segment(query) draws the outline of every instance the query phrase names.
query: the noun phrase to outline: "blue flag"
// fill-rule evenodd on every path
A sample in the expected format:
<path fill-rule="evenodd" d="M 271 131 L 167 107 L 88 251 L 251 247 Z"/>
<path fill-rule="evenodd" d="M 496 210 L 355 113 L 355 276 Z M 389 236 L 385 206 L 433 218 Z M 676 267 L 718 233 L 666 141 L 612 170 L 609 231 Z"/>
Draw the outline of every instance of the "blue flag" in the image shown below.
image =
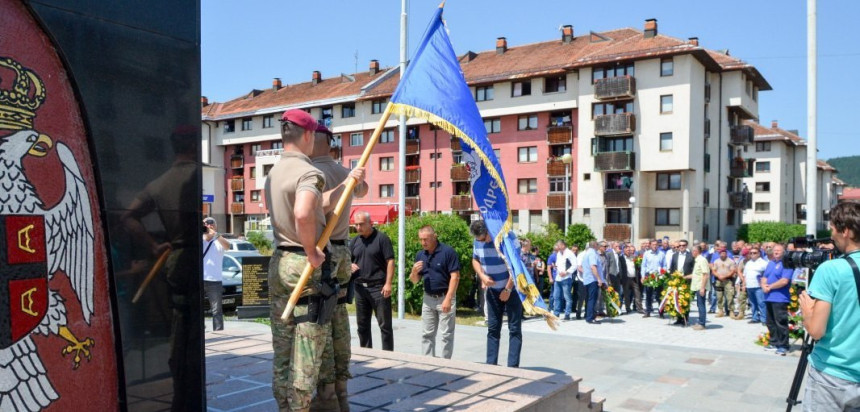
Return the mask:
<path fill-rule="evenodd" d="M 520 247 L 516 235 L 512 230 L 512 220 L 503 172 L 487 137 L 484 123 L 470 89 L 466 82 L 442 19 L 443 8 L 440 6 L 430 23 L 414 56 L 399 83 L 391 99 L 392 113 L 422 118 L 460 139 L 464 161 L 469 172 L 473 195 L 495 245 L 507 262 L 510 272 L 515 274 L 515 284 L 526 313 L 544 315 L 551 321 L 556 320 L 549 312 L 536 287 L 530 272 L 521 260 Z"/>

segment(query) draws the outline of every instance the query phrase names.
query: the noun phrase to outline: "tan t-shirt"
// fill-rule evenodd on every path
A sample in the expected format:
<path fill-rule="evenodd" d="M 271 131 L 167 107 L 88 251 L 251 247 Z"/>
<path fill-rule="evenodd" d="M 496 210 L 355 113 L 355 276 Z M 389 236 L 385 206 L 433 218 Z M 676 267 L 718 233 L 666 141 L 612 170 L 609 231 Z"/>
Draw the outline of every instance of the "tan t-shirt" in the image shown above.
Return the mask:
<path fill-rule="evenodd" d="M 296 194 L 301 191 L 310 191 L 321 201 L 325 183 L 325 179 L 323 173 L 312 165 L 310 159 L 300 152 L 286 151 L 281 154 L 281 158 L 270 170 L 265 186 L 266 203 L 271 215 L 271 221 L 276 246 L 301 246 L 295 222 L 295 214 Z M 317 224 L 316 239 L 320 239 L 326 222 L 321 203 L 315 209 Z"/>
<path fill-rule="evenodd" d="M 726 260 L 718 259 L 713 263 L 715 274 L 721 277 L 724 277 L 734 270 L 736 266 L 735 262 L 731 259 L 727 258 Z M 724 280 L 730 280 L 729 278 Z M 717 279 L 718 281 L 721 279 Z"/>
<path fill-rule="evenodd" d="M 349 170 L 335 161 L 329 156 L 321 156 L 312 159 L 312 164 L 322 172 L 325 178 L 326 184 L 323 190 L 328 191 L 333 189 L 343 182 L 349 176 Z M 333 240 L 349 240 L 349 216 L 351 208 L 352 196 L 350 196 L 332 233 L 330 238 Z M 328 221 L 334 214 L 330 213 L 325 216 Z"/>

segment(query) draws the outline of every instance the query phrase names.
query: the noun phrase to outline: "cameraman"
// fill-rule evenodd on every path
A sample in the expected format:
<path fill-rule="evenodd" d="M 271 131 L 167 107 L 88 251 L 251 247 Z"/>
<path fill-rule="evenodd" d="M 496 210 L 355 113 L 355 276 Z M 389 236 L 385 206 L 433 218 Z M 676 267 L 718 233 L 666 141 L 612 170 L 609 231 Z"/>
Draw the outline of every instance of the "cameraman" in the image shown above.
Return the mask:
<path fill-rule="evenodd" d="M 800 294 L 800 306 L 804 317 L 803 324 L 808 334 L 818 341 L 809 357 L 810 365 L 803 403 L 805 411 L 826 410 L 860 410 L 860 327 L 860 296 L 857 291 L 860 286 L 860 274 L 850 263 L 860 263 L 860 203 L 842 202 L 832 208 L 830 215 L 830 226 L 833 243 L 846 257 L 823 262 L 817 269 L 808 289 Z"/>

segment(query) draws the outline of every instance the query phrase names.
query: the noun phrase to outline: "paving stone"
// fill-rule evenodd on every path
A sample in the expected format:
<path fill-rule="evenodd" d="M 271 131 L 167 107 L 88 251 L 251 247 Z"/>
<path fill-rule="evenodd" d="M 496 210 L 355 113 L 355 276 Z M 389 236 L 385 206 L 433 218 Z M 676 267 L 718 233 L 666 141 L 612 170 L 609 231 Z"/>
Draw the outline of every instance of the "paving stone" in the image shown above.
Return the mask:
<path fill-rule="evenodd" d="M 456 381 L 465 377 L 474 375 L 474 372 L 464 370 L 448 368 L 443 368 L 416 375 L 405 381 L 410 384 L 428 387 L 435 387 Z"/>
<path fill-rule="evenodd" d="M 435 411 L 448 406 L 461 400 L 465 399 L 468 395 L 460 393 L 433 389 L 410 397 L 392 404 L 387 405 L 383 408 L 388 411 Z"/>
<path fill-rule="evenodd" d="M 408 398 L 420 392 L 429 390 L 425 387 L 413 385 L 405 383 L 394 383 L 385 385 L 350 396 L 350 401 L 364 405 L 373 406 L 384 406 L 388 404 L 397 402 Z"/>
<path fill-rule="evenodd" d="M 222 410 L 232 410 L 244 407 L 251 404 L 257 404 L 271 399 L 274 401 L 271 387 L 257 387 L 252 389 L 224 396 L 218 396 L 213 399 L 207 399 L 207 406 Z"/>
<path fill-rule="evenodd" d="M 645 412 L 653 410 L 657 406 L 656 402 L 649 401 L 637 399 L 627 399 L 619 406 L 622 408 L 631 410 L 636 411 L 640 411 Z"/>

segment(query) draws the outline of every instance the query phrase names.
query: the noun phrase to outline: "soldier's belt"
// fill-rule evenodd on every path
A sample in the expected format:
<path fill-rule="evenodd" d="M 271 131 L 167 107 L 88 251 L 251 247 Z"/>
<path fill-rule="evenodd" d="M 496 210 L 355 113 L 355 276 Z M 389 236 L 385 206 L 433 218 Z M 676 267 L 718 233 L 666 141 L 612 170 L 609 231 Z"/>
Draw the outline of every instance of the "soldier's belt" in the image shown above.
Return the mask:
<path fill-rule="evenodd" d="M 278 246 L 277 249 L 281 251 L 284 251 L 294 253 L 304 253 L 304 248 L 299 246 Z"/>
<path fill-rule="evenodd" d="M 331 243 L 334 245 L 339 245 L 344 246 L 347 244 L 347 240 L 341 239 L 330 239 L 330 243 Z"/>

